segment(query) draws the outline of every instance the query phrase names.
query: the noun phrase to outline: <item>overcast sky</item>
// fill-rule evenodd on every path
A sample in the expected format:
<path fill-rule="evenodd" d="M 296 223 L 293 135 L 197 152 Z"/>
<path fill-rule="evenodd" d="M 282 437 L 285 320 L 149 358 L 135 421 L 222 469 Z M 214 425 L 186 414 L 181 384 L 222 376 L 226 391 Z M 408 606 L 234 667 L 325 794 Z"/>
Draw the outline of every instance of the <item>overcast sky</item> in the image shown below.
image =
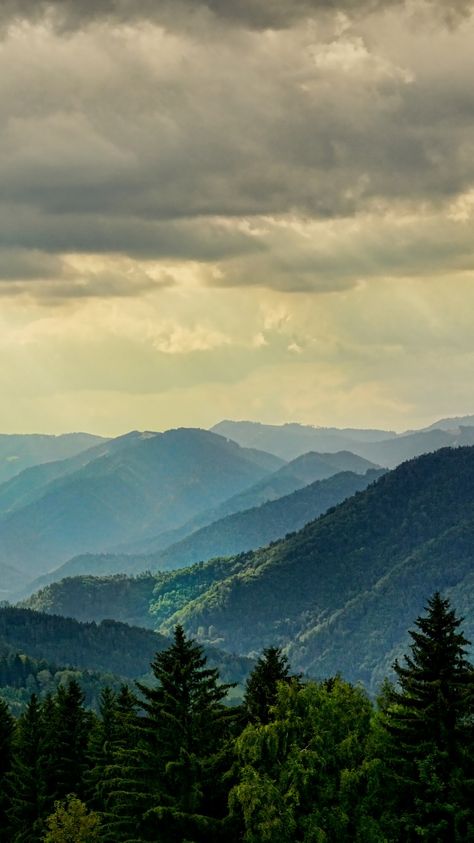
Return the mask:
<path fill-rule="evenodd" d="M 474 4 L 470 0 L 417 2 L 390 0 L 113 0 L 1 0 L 0 15 L 0 432 L 87 430 L 114 435 L 131 428 L 210 425 L 224 417 L 402 429 L 428 423 L 441 416 L 474 412 Z"/>

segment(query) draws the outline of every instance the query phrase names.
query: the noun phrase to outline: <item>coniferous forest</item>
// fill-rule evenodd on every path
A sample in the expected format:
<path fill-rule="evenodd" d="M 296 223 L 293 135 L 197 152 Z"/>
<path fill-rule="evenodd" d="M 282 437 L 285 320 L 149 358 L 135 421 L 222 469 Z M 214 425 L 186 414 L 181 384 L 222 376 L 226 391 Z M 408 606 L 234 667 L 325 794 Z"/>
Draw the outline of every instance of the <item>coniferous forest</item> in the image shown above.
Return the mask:
<path fill-rule="evenodd" d="M 15 720 L 4 701 L 0 701 L 0 840 L 4 843 L 103 842 L 114 843 L 234 843 L 395 843 L 465 841 L 474 840 L 474 669 L 465 656 L 468 643 L 462 632 L 462 621 L 448 602 L 436 592 L 414 624 L 409 652 L 394 665 L 396 683 L 385 683 L 374 703 L 362 688 L 335 676 L 317 682 L 292 673 L 287 658 L 278 647 L 265 648 L 250 674 L 241 706 L 225 704 L 231 686 L 220 681 L 219 670 L 209 667 L 202 648 L 178 626 L 168 648 L 156 653 L 152 665 L 153 683 L 102 689 L 99 714 L 87 709 L 83 690 L 74 677 L 41 700 L 33 693 L 23 713 Z"/>

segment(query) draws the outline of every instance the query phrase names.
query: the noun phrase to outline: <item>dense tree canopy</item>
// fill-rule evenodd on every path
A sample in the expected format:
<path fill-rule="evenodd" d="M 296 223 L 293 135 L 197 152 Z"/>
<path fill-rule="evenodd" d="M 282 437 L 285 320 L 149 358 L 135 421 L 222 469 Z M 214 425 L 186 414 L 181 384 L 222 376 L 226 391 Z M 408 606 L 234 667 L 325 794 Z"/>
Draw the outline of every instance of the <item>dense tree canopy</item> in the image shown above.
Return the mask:
<path fill-rule="evenodd" d="M 396 668 L 397 685 L 384 685 L 376 707 L 361 687 L 356 687 L 337 676 L 318 682 L 292 677 L 285 654 L 273 646 L 263 652 L 249 678 L 242 707 L 228 707 L 229 684 L 221 683 L 217 669 L 208 666 L 202 648 L 177 626 L 170 646 L 154 655 L 151 683 L 103 689 L 97 715 L 86 708 L 83 692 L 74 677 L 41 699 L 34 694 L 16 722 L 4 702 L 0 702 L 0 841 L 11 843 L 93 843 L 182 843 L 397 843 L 466 843 L 474 839 L 473 669 L 466 656 L 467 643 L 457 617 L 447 601 L 436 593 L 413 629 L 411 651 Z"/>

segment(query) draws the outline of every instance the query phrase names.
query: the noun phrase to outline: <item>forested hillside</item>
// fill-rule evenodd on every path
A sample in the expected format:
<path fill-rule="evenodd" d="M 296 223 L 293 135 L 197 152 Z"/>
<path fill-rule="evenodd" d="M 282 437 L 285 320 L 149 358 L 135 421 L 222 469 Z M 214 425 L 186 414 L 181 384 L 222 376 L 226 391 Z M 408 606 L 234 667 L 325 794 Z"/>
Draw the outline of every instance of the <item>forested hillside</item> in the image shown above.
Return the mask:
<path fill-rule="evenodd" d="M 101 576 L 118 573 L 133 573 L 147 570 L 154 571 L 183 567 L 218 556 L 226 556 L 262 546 L 300 528 L 323 512 L 375 481 L 384 472 L 380 470 L 360 475 L 349 472 L 342 472 L 322 481 L 317 481 L 292 494 L 222 519 L 190 534 L 191 535 L 161 552 L 143 555 L 109 554 L 89 554 L 75 557 L 50 573 L 38 578 L 28 586 L 25 597 L 61 579 L 87 575 Z"/>
<path fill-rule="evenodd" d="M 215 506 L 208 509 L 195 516 L 179 528 L 162 532 L 158 535 L 140 542 L 124 545 L 120 549 L 125 553 L 137 555 L 155 553 L 170 547 L 200 529 L 233 514 L 257 507 L 267 502 L 279 499 L 318 480 L 327 479 L 338 473 L 349 471 L 363 475 L 369 470 L 379 468 L 370 462 L 349 452 L 340 452 L 333 454 L 321 454 L 309 452 L 286 464 L 243 491 L 239 492 Z"/>
<path fill-rule="evenodd" d="M 136 576 L 127 576 L 123 574 L 104 576 L 83 575 L 70 577 L 46 586 L 23 601 L 20 605 L 37 611 L 61 615 L 81 621 L 100 621 L 112 617 L 118 621 L 148 628 L 154 628 L 156 624 L 149 611 L 153 593 L 157 580 L 155 575 L 146 573 Z M 173 574 L 165 574 L 167 580 Z"/>
<path fill-rule="evenodd" d="M 150 624 L 150 609 L 157 627 L 168 635 L 178 621 L 204 642 L 245 654 L 254 654 L 264 645 L 278 644 L 285 648 L 296 667 L 318 677 L 340 671 L 353 681 L 361 680 L 373 690 L 405 643 L 406 619 L 418 611 L 427 587 L 448 590 L 465 611 L 468 634 L 474 636 L 474 619 L 470 606 L 474 576 L 474 448 L 445 449 L 404 464 L 294 534 L 261 549 L 147 579 L 85 577 L 56 583 L 31 598 L 28 605 L 51 611 L 91 612 L 90 617 L 133 617 L 135 622 Z"/>
<path fill-rule="evenodd" d="M 457 600 L 470 585 L 474 562 L 469 535 L 474 519 L 474 448 L 444 450 L 410 461 L 287 539 L 249 555 L 245 567 L 212 585 L 162 625 L 163 631 L 179 621 L 200 638 L 240 652 L 252 652 L 266 644 L 275 642 L 288 647 L 296 665 L 315 675 L 344 669 L 351 678 L 371 684 L 387 663 L 388 656 L 403 644 L 401 636 L 407 614 L 420 604 L 427 586 L 456 589 Z M 359 621 L 363 631 L 357 635 Z"/>
<path fill-rule="evenodd" d="M 101 623 L 81 623 L 70 618 L 46 614 L 19 608 L 0 608 L 0 642 L 15 650 L 37 659 L 45 659 L 50 663 L 115 673 L 123 676 L 134 677 L 144 674 L 155 651 L 163 649 L 168 643 L 166 638 L 152 631 L 130 626 L 111 620 L 105 620 Z"/>
<path fill-rule="evenodd" d="M 384 473 L 374 470 L 362 475 L 346 472 L 341 472 L 325 480 L 314 482 L 293 493 L 245 511 L 233 514 L 195 532 L 188 537 L 152 557 L 153 564 L 149 567 L 161 569 L 183 567 L 219 556 L 227 556 L 258 548 L 282 537 L 287 533 L 299 530 L 306 524 L 345 499 L 362 490 Z"/>
<path fill-rule="evenodd" d="M 21 608 L 5 607 L 0 609 L 0 650 L 23 654 L 35 660 L 44 660 L 53 665 L 110 674 L 129 679 L 137 678 L 146 674 L 155 653 L 164 649 L 169 645 L 169 639 L 151 630 L 111 620 L 104 620 L 100 623 L 83 623 L 71 618 L 43 613 Z M 210 646 L 207 651 L 211 665 L 218 666 L 227 681 L 240 683 L 246 678 L 252 663 L 248 658 L 230 655 Z"/>
<path fill-rule="evenodd" d="M 17 716 L 22 714 L 27 707 L 33 693 L 41 700 L 58 692 L 59 688 L 65 686 L 72 680 L 79 682 L 84 695 L 85 706 L 99 712 L 101 696 L 106 686 L 118 692 L 126 679 L 109 672 L 101 672 L 68 666 L 66 667 L 51 663 L 45 659 L 36 659 L 0 644 L 0 696 L 8 705 L 10 711 Z"/>

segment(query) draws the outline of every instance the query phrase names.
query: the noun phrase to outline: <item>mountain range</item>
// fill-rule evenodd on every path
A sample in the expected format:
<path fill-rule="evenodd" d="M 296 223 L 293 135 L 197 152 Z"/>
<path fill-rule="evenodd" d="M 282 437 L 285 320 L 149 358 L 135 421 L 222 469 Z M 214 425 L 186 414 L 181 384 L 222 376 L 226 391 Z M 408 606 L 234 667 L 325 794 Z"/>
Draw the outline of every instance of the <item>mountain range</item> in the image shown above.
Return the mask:
<path fill-rule="evenodd" d="M 23 591 L 23 598 L 49 584 L 65 578 L 86 574 L 105 575 L 119 573 L 138 573 L 145 570 L 154 571 L 183 567 L 218 556 L 226 556 L 262 546 L 300 528 L 328 509 L 375 481 L 385 471 L 381 470 L 369 470 L 364 475 L 351 472 L 340 472 L 327 479 L 312 483 L 292 493 L 252 508 L 229 515 L 195 531 L 161 551 L 147 555 L 119 554 L 86 554 L 75 557 L 52 571 L 33 580 Z"/>
<path fill-rule="evenodd" d="M 56 436 L 52 435 L 30 434 L 19 435 L 15 434 L 0 434 L 0 483 L 4 483 L 28 467 L 57 460 L 66 459 L 107 440 L 102 437 L 86 433 L 70 433 Z"/>
<path fill-rule="evenodd" d="M 198 513 L 247 488 L 282 465 L 282 460 L 275 456 L 251 449 L 245 449 L 214 434 L 199 429 L 179 429 L 160 434 L 135 432 L 100 445 L 92 454 L 58 464 L 42 466 L 16 477 L 0 489 L 0 563 L 17 569 L 27 580 L 60 564 L 78 553 L 103 551 L 122 541 L 135 539 L 180 525 Z"/>
<path fill-rule="evenodd" d="M 258 447 L 276 454 L 286 460 L 294 458 L 310 450 L 321 451 L 332 451 L 347 450 L 387 468 L 392 468 L 409 459 L 445 447 L 454 447 L 466 445 L 474 445 L 474 424 L 472 416 L 442 419 L 425 429 L 397 434 L 392 431 L 321 428 L 299 424 L 269 425 L 245 421 L 240 422 L 224 421 L 217 424 L 212 430 L 237 442 L 245 447 Z"/>
<path fill-rule="evenodd" d="M 449 595 L 464 614 L 467 637 L 474 634 L 474 447 L 444 449 L 406 462 L 289 536 L 266 547 L 149 578 L 108 577 L 94 582 L 93 576 L 61 581 L 30 598 L 29 606 L 54 612 L 71 591 L 70 603 L 90 607 L 90 592 L 94 591 L 102 616 L 123 616 L 126 606 L 150 625 L 150 611 L 160 632 L 167 635 L 178 621 L 202 642 L 252 657 L 265 645 L 276 644 L 285 648 L 294 668 L 322 678 L 339 671 L 351 681 L 362 681 L 374 691 L 395 658 L 406 646 L 406 629 L 421 610 L 428 596 L 438 588 Z M 141 607 L 138 611 L 137 589 L 142 588 Z"/>

